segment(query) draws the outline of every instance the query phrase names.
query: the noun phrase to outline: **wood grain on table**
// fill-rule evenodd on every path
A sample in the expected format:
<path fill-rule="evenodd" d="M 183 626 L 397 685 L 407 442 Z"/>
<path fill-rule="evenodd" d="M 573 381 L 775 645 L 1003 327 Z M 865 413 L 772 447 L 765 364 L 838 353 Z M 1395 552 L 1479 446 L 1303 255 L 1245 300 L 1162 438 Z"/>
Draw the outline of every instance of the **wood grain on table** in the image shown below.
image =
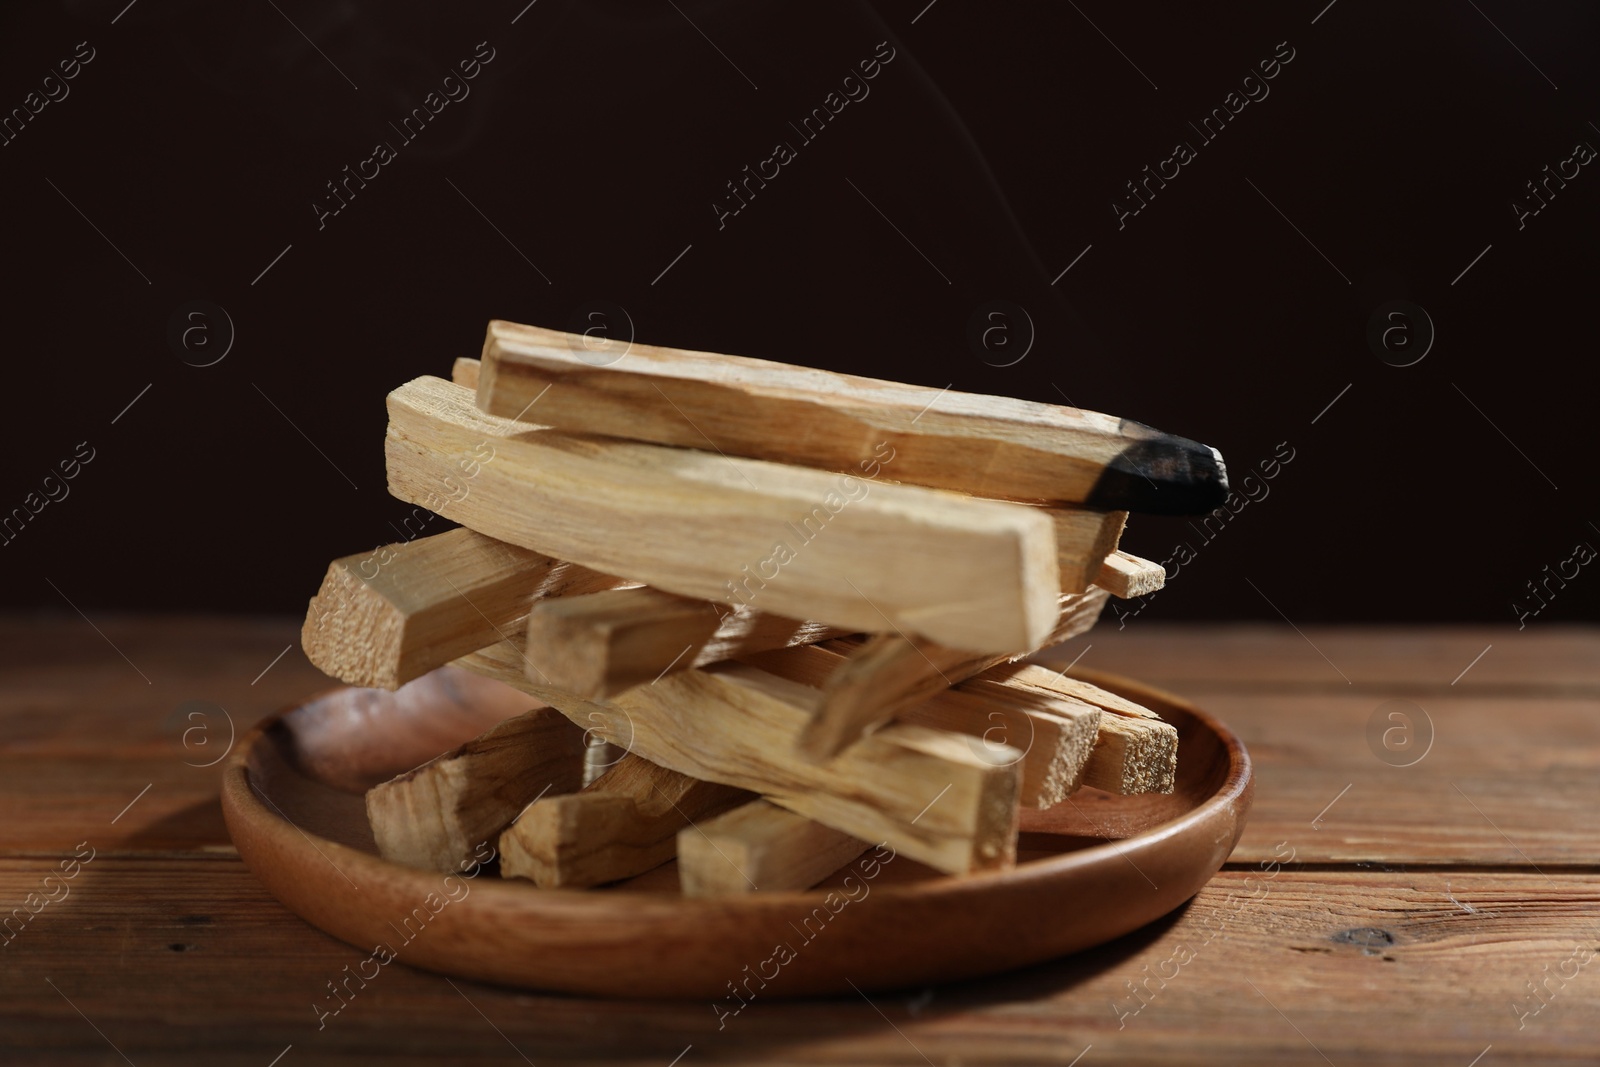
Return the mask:
<path fill-rule="evenodd" d="M 1229 723 L 1248 744 L 1259 775 L 1250 825 L 1227 869 L 1175 915 L 1095 951 L 999 977 L 887 995 L 788 1002 L 758 999 L 720 1026 L 710 1004 L 597 1001 L 500 989 L 389 966 L 319 1028 L 314 1005 L 367 954 L 308 927 L 267 895 L 240 862 L 221 823 L 215 765 L 231 734 L 329 684 L 298 652 L 298 620 L 116 617 L 51 616 L 0 619 L 0 922 L 0 1063 L 247 1065 L 461 1063 L 798 1064 L 1404 1064 L 1596 1063 L 1600 1055 L 1600 822 L 1589 815 L 1600 796 L 1600 628 L 1295 630 L 1280 625 L 1185 627 L 1107 622 L 1059 651 L 1058 661 L 1129 675 L 1188 697 Z M 1410 767 L 1381 760 L 1368 740 L 1369 720 L 1400 709 L 1418 735 L 1431 722 L 1431 747 Z M 78 856 L 73 878 L 49 877 Z"/>

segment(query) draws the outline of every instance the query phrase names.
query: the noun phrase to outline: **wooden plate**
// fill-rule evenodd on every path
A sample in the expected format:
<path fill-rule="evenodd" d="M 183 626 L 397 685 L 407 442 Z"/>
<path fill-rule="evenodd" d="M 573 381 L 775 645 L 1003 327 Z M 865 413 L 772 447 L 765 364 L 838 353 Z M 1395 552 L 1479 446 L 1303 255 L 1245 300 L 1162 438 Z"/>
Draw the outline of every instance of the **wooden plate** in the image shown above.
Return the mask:
<path fill-rule="evenodd" d="M 1169 796 L 1116 797 L 1088 788 L 1049 811 L 1024 811 L 1018 864 L 1014 870 L 955 877 L 942 875 L 901 856 L 867 869 L 861 860 L 813 890 L 701 900 L 678 895 L 674 864 L 602 890 L 537 890 L 528 882 L 498 879 L 491 866 L 466 878 L 406 868 L 379 858 L 364 816 L 363 790 L 445 751 L 530 706 L 527 697 L 486 679 L 446 667 L 395 692 L 338 688 L 268 719 L 243 738 L 227 766 L 221 799 L 230 833 L 248 867 L 283 904 L 312 924 L 374 955 L 371 968 L 390 959 L 456 976 L 548 990 L 606 996 L 731 999 L 734 988 L 780 997 L 903 987 L 994 973 L 1101 944 L 1162 916 L 1195 894 L 1220 868 L 1241 835 L 1254 789 L 1250 760 L 1242 744 L 1225 726 L 1175 696 L 1114 676 L 1074 672 L 1156 711 L 1181 735 L 1176 793 Z"/>

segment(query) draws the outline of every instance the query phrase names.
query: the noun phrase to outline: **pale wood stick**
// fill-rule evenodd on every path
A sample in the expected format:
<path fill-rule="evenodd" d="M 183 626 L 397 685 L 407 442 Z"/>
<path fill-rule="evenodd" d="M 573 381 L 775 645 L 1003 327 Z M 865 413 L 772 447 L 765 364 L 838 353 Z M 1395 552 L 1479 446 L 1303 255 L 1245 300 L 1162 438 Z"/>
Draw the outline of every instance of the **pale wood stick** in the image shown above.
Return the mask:
<path fill-rule="evenodd" d="M 902 713 L 904 721 L 970 733 L 985 752 L 1001 760 L 1000 745 L 1023 751 L 1021 804 L 1042 809 L 1059 804 L 1083 785 L 1105 716 L 1100 708 L 1062 695 L 1045 693 L 1016 683 L 1017 675 L 994 676 L 999 672 L 991 670 Z M 1021 674 L 1037 669 L 1028 665 Z M 1012 671 L 1011 665 L 998 670 Z"/>
<path fill-rule="evenodd" d="M 896 714 L 1007 658 L 1003 655 L 976 655 L 892 632 L 875 635 L 836 661 L 833 673 L 812 682 L 823 690 L 817 708 L 800 737 L 800 751 L 813 760 L 830 760 L 862 737 L 872 727 L 895 718 Z M 766 659 L 755 661 L 768 669 L 774 669 Z"/>
<path fill-rule="evenodd" d="M 728 663 L 669 675 L 655 684 L 635 687 L 606 702 L 591 702 L 535 685 L 524 675 L 520 648 L 503 642 L 462 658 L 457 664 L 547 700 L 575 721 L 653 762 L 691 776 L 757 792 L 785 808 L 867 841 L 887 842 L 898 851 L 948 874 L 1004 867 L 1014 863 L 1021 753 L 999 753 L 1009 763 L 1000 767 L 974 753 L 967 738 L 914 725 L 896 724 L 878 731 L 827 765 L 812 764 L 794 750 L 817 692 L 742 664 Z"/>
<path fill-rule="evenodd" d="M 676 594 L 758 606 L 762 610 L 854 630 L 901 629 L 957 647 L 990 652 L 1034 648 L 1053 626 L 1060 579 L 1055 524 L 1049 512 L 1024 505 L 961 497 L 954 494 L 688 450 L 569 435 L 485 415 L 474 408 L 470 391 L 436 378 L 421 378 L 390 393 L 386 451 L 390 491 L 488 535 L 609 573 L 623 574 Z M 1101 515 L 1100 525 L 1114 525 L 1116 515 Z"/>
<path fill-rule="evenodd" d="M 759 798 L 718 816 L 679 831 L 677 845 L 678 873 L 683 894 L 691 898 L 759 892 L 809 889 L 871 847 L 863 841 Z"/>
<path fill-rule="evenodd" d="M 873 726 L 892 719 L 896 712 L 992 667 L 1030 653 L 977 655 L 895 633 L 876 635 L 854 646 L 847 662 L 825 680 L 817 682 L 824 691 L 818 709 L 801 737 L 801 750 L 814 759 L 831 759 Z M 1059 600 L 1057 624 L 1040 647 L 1058 644 L 1092 628 L 1109 596 L 1105 590 L 1093 587 L 1083 594 L 1065 594 Z"/>
<path fill-rule="evenodd" d="M 1105 590 L 1092 586 L 1081 594 L 1064 594 L 1059 598 L 1055 625 L 1045 639 L 1027 655 L 1063 643 L 1090 630 L 1096 623 L 1109 597 Z M 1012 659 L 1019 658 L 1013 654 Z"/>
<path fill-rule="evenodd" d="M 481 363 L 476 359 L 462 357 L 455 360 L 452 368 L 451 381 L 455 384 L 471 389 L 476 390 L 480 374 Z"/>
<path fill-rule="evenodd" d="M 1020 758 L 1023 771 L 1018 803 L 1042 809 L 1059 803 L 1080 786 L 1084 769 L 1094 747 L 1102 714 L 1099 707 L 1041 688 L 1052 672 L 1030 665 L 1003 665 L 971 678 L 950 689 L 940 689 L 896 711 L 897 721 L 969 735 L 969 749 L 981 758 L 997 763 Z M 845 668 L 850 661 L 833 646 L 809 646 L 749 657 L 749 663 L 789 680 L 814 687 Z"/>
<path fill-rule="evenodd" d="M 1082 778 L 1083 784 L 1121 795 L 1148 793 L 1173 794 L 1175 785 L 1177 734 L 1169 724 L 1108 714 L 1102 716 L 1100 731 Z"/>
<path fill-rule="evenodd" d="M 1025 674 L 1018 672 L 1012 680 L 1102 708 L 1100 730 L 1083 775 L 1083 783 L 1117 794 L 1174 793 L 1178 744 L 1176 729 L 1142 706 L 1093 685 L 1035 665 L 1028 665 Z"/>
<path fill-rule="evenodd" d="M 674 858 L 678 832 L 695 821 L 722 813 L 751 799 L 749 792 L 722 784 L 702 781 L 668 769 L 630 753 L 581 791 L 562 796 L 549 796 L 530 805 L 499 837 L 502 875 L 530 879 L 540 888 L 589 887 L 641 874 Z"/>
<path fill-rule="evenodd" d="M 499 541 L 467 529 L 457 529 L 332 561 L 317 595 L 311 600 L 301 635 L 303 649 L 312 663 L 329 675 L 354 686 L 393 689 L 468 652 L 519 633 L 531 602 L 542 598 L 584 594 L 625 584 L 619 579 Z"/>
<path fill-rule="evenodd" d="M 1127 519 L 1127 511 L 1116 511 L 1107 513 L 1069 509 L 1049 509 L 1049 513 L 1055 526 L 1058 551 L 1058 570 L 1061 577 L 1060 589 L 1064 593 L 1081 593 L 1090 588 L 1101 572 L 1105 559 L 1116 550 Z"/>
<path fill-rule="evenodd" d="M 1036 685 L 1127 717 L 1149 720 L 1162 721 L 1157 714 L 1134 702 L 1083 680 L 1069 676 L 1063 671 L 1054 670 L 1038 665 L 1029 665 L 1039 669 L 1026 672 L 1026 684 Z M 1021 673 L 1013 669 L 1013 674 Z"/>
<path fill-rule="evenodd" d="M 818 641 L 842 635 L 847 631 L 813 622 L 803 622 L 742 607 L 727 608 L 708 601 L 682 597 L 643 586 L 535 603 L 527 621 L 527 654 L 530 676 L 581 697 L 600 698 L 655 680 L 668 673 L 757 652 Z"/>
<path fill-rule="evenodd" d="M 365 796 L 366 811 L 381 856 L 396 863 L 440 871 L 456 871 L 482 843 L 494 840 L 527 804 L 543 796 L 566 793 L 579 788 L 583 767 L 584 731 L 552 708 L 542 707 L 502 722 L 475 739 L 416 768 L 370 789 Z"/>
<path fill-rule="evenodd" d="M 951 489 L 980 496 L 1169 514 L 1203 514 L 1223 504 L 1228 492 L 1225 470 L 1215 449 L 1129 421 L 1073 408 L 870 379 L 755 359 L 610 341 L 598 352 L 593 339 L 499 321 L 488 325 L 477 402 L 484 411 L 517 418 L 540 395 L 539 409 L 525 417 L 562 428 L 837 470 L 887 471 L 897 481 Z"/>
<path fill-rule="evenodd" d="M 1106 557 L 1094 583 L 1120 598 L 1127 599 L 1143 596 L 1163 588 L 1166 575 L 1162 565 L 1123 551 L 1116 551 Z"/>

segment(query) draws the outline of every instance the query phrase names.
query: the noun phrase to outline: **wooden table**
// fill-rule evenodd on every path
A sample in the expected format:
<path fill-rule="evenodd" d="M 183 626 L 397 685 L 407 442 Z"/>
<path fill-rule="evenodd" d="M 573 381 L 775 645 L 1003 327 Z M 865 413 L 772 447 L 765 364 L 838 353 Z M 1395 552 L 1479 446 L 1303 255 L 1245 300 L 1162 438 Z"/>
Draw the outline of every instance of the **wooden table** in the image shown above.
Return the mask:
<path fill-rule="evenodd" d="M 299 655 L 297 621 L 54 617 L 0 620 L 1 905 L 23 907 L 0 948 L 0 1062 L 90 1064 L 524 1063 L 682 1063 L 888 1064 L 1405 1063 L 1600 1063 L 1600 824 L 1590 816 L 1600 792 L 1600 628 L 1295 630 L 1279 625 L 1177 628 L 1147 623 L 1097 630 L 1067 650 L 1088 666 L 1125 673 L 1190 697 L 1231 724 L 1248 744 L 1259 774 L 1253 819 L 1229 866 L 1178 914 L 1096 951 L 997 978 L 881 996 L 753 1004 L 719 1032 L 709 1004 L 605 1002 L 504 990 L 393 966 L 319 1032 L 312 1006 L 337 974 L 364 954 L 307 926 L 268 896 L 239 861 L 220 820 L 215 760 L 234 731 L 328 683 Z M 94 857 L 67 880 L 44 878 L 92 848 Z M 1423 726 L 1431 720 L 1432 742 L 1418 763 Z"/>

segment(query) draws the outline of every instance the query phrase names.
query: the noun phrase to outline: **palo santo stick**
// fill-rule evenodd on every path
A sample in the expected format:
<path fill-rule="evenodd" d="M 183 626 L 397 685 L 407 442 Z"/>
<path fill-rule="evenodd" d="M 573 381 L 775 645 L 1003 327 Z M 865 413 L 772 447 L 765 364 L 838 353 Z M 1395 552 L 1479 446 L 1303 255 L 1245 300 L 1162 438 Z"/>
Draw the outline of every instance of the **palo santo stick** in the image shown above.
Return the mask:
<path fill-rule="evenodd" d="M 802 751 L 814 759 L 826 759 L 838 754 L 871 727 L 894 718 L 895 713 L 1001 663 L 1019 658 L 1027 653 L 976 655 L 896 633 L 875 635 L 852 652 L 847 662 L 825 680 L 818 680 L 824 694 L 801 739 Z M 1040 647 L 1057 644 L 1092 628 L 1109 596 L 1103 589 L 1092 588 L 1083 594 L 1064 594 L 1059 600 L 1057 625 Z"/>
<path fill-rule="evenodd" d="M 520 649 L 505 641 L 458 660 L 457 664 L 545 700 L 599 735 L 661 765 L 698 778 L 751 790 L 790 810 L 867 841 L 886 842 L 896 850 L 948 874 L 1004 867 L 1014 863 L 1020 753 L 997 752 L 1009 765 L 997 766 L 975 754 L 967 738 L 902 723 L 878 731 L 827 765 L 815 765 L 793 751 L 816 691 L 741 664 L 728 663 L 672 674 L 651 685 L 635 687 L 602 704 L 534 685 L 523 673 Z"/>
<path fill-rule="evenodd" d="M 1122 599 L 1128 599 L 1143 596 L 1161 589 L 1164 585 L 1166 574 L 1162 565 L 1123 551 L 1117 551 L 1105 557 L 1094 583 Z"/>
<path fill-rule="evenodd" d="M 1024 749 L 1021 803 L 1041 810 L 1060 803 L 1086 783 L 1086 776 L 1105 716 L 1101 709 L 1060 695 L 1047 695 L 980 675 L 948 693 L 907 710 L 904 720 L 976 734 L 987 751 L 1002 743 Z M 978 716 L 954 703 L 956 698 L 974 705 Z M 954 718 L 958 711 L 965 719 Z"/>
<path fill-rule="evenodd" d="M 1099 733 L 1083 777 L 1083 783 L 1117 794 L 1174 793 L 1178 742 L 1176 729 L 1142 706 L 1081 680 L 1066 677 L 1036 665 L 1027 665 L 1020 670 L 1014 667 L 1003 668 L 1014 681 L 1102 708 Z"/>
<path fill-rule="evenodd" d="M 502 722 L 472 741 L 367 791 L 365 799 L 367 814 L 381 856 L 398 864 L 440 871 L 457 871 L 461 862 L 472 858 L 478 845 L 495 839 L 526 805 L 541 796 L 570 792 L 580 787 L 585 732 L 552 708 L 542 707 Z"/>
<path fill-rule="evenodd" d="M 320 669 L 345 683 L 363 687 L 392 689 L 470 651 L 510 637 L 528 611 L 530 601 L 543 597 L 588 593 L 617 586 L 621 580 L 459 528 L 331 562 L 319 592 L 310 603 L 301 637 L 306 656 Z"/>
<path fill-rule="evenodd" d="M 530 805 L 498 839 L 503 876 L 529 878 L 542 888 L 594 886 L 640 874 L 674 858 L 679 830 L 701 819 L 716 815 L 751 799 L 748 792 L 725 785 L 702 781 L 659 766 L 631 753 L 579 792 L 544 798 Z"/>
<path fill-rule="evenodd" d="M 1048 510 L 1055 527 L 1058 550 L 1058 567 L 1062 593 L 1081 593 L 1088 589 L 1101 573 L 1105 559 L 1116 550 L 1127 519 L 1127 511 L 1101 512 L 1067 509 Z"/>
<path fill-rule="evenodd" d="M 452 369 L 451 380 L 454 384 L 471 389 L 476 390 L 480 374 L 480 360 L 462 357 L 455 360 Z"/>
<path fill-rule="evenodd" d="M 1127 717 L 1149 720 L 1162 721 L 1157 714 L 1132 701 L 1080 679 L 1071 677 L 1060 671 L 1051 670 L 1040 665 L 1025 665 L 1039 668 L 1026 672 L 1026 684 L 1036 685 Z M 1024 673 L 1017 666 L 1009 670 L 1009 676 L 1020 676 Z"/>
<path fill-rule="evenodd" d="M 969 749 L 981 758 L 996 763 L 1021 757 L 1022 777 L 1018 803 L 1042 809 L 1059 803 L 1079 787 L 1103 717 L 1100 708 L 1040 687 L 1050 674 L 1044 667 L 1010 665 L 972 678 L 953 688 L 941 689 L 899 710 L 894 717 L 897 721 L 969 735 Z M 810 646 L 750 657 L 750 663 L 792 681 L 813 686 L 847 668 L 848 658 L 830 646 Z"/>
<path fill-rule="evenodd" d="M 975 499 L 918 487 L 879 483 L 797 467 L 535 429 L 477 411 L 469 391 L 436 378 L 420 378 L 390 393 L 386 451 L 390 492 L 494 537 L 609 573 L 624 574 L 670 592 L 726 602 L 758 602 L 761 610 L 854 630 L 902 629 L 957 647 L 994 652 L 1036 647 L 1054 623 L 1060 578 L 1054 522 L 1048 512 L 1019 504 Z"/>
<path fill-rule="evenodd" d="M 844 630 L 755 611 L 747 607 L 724 608 L 707 601 L 681 597 L 645 586 L 535 603 L 527 622 L 527 652 L 529 677 L 586 698 L 602 698 L 660 678 L 664 674 L 756 652 L 814 642 L 842 635 Z"/>
<path fill-rule="evenodd" d="M 533 419 L 555 427 L 836 470 L 875 470 L 881 464 L 899 481 L 997 498 L 1165 514 L 1203 514 L 1223 504 L 1229 490 L 1221 457 L 1213 448 L 1130 421 L 1073 408 L 889 382 L 742 357 L 611 342 L 597 354 L 594 339 L 498 321 L 489 323 L 478 387 L 478 404 L 485 412 L 517 418 L 537 395 L 543 397 Z"/>
<path fill-rule="evenodd" d="M 980 656 L 894 633 L 874 635 L 847 656 L 838 658 L 832 673 L 809 683 L 821 686 L 822 698 L 800 737 L 800 751 L 809 758 L 820 761 L 834 757 L 863 736 L 872 727 L 894 718 L 897 712 L 930 697 L 1008 657 L 1004 655 Z M 766 669 L 773 669 L 767 660 L 755 660 Z"/>
<path fill-rule="evenodd" d="M 863 841 L 758 798 L 721 815 L 679 831 L 677 845 L 678 872 L 683 895 L 690 897 L 729 895 L 760 891 L 802 890 L 812 887 L 871 847 Z"/>
<path fill-rule="evenodd" d="M 1099 734 L 1082 778 L 1082 783 L 1114 794 L 1173 793 L 1175 788 L 1176 731 L 1166 723 L 1107 714 L 1102 716 Z"/>

